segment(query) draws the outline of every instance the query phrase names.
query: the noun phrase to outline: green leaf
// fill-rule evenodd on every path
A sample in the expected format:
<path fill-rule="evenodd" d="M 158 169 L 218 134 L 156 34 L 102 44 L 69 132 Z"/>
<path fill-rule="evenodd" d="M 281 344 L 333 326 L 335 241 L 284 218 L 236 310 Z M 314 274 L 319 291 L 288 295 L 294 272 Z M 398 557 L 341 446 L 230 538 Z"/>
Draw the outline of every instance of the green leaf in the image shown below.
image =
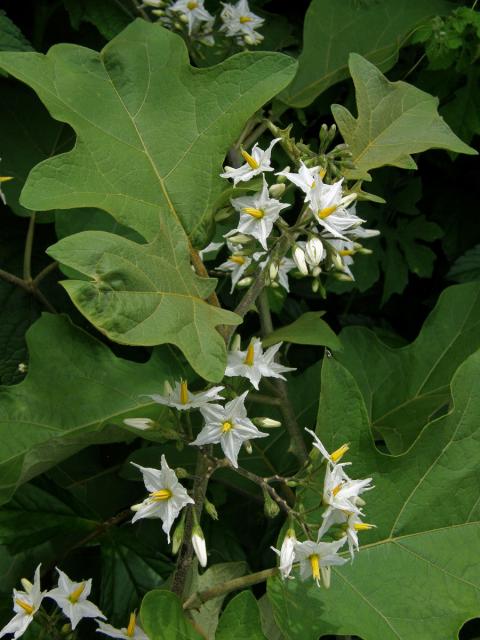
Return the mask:
<path fill-rule="evenodd" d="M 469 74 L 465 86 L 458 89 L 453 97 L 441 110 L 441 112 L 447 122 L 465 141 L 470 142 L 474 136 L 480 134 L 480 97 L 478 89 L 478 85 L 480 78 L 480 74 L 474 66 L 472 70 Z"/>
<path fill-rule="evenodd" d="M 107 41 L 113 38 L 131 22 L 135 15 L 131 10 L 133 6 L 127 7 L 127 3 L 120 0 L 103 0 L 100 2 L 97 0 L 63 0 L 65 7 L 69 13 L 71 24 L 77 30 L 82 22 L 87 22 L 93 24 L 104 37 Z"/>
<path fill-rule="evenodd" d="M 458 366 L 480 346 L 480 283 L 450 286 L 441 295 L 435 308 L 427 319 L 417 339 L 406 347 L 392 348 L 382 343 L 372 331 L 358 327 L 348 327 L 341 332 L 340 337 L 343 348 L 336 356 L 354 377 L 363 395 L 372 429 L 385 439 L 388 449 L 393 453 L 400 453 L 407 449 L 427 422 L 450 401 L 449 383 Z"/>
<path fill-rule="evenodd" d="M 0 455 L 0 503 L 6 502 L 20 484 L 39 474 L 89 444 L 126 440 L 126 431 L 116 426 L 136 408 L 153 406 L 152 401 L 140 396 L 161 390 L 164 380 L 173 375 L 159 349 L 145 365 L 116 358 L 106 346 L 75 327 L 64 317 L 44 314 L 26 334 L 30 357 L 29 369 L 25 380 L 17 385 L 0 389 L 0 437 L 2 444 Z"/>
<path fill-rule="evenodd" d="M 20 30 L 10 19 L 3 10 L 0 10 L 0 51 L 33 51 L 33 47 Z"/>
<path fill-rule="evenodd" d="M 177 596 L 169 591 L 159 590 L 155 590 L 148 593 L 143 600 L 140 613 L 142 625 L 150 640 L 202 640 L 202 636 L 194 628 L 191 622 L 184 614 L 181 603 Z"/>
<path fill-rule="evenodd" d="M 348 56 L 352 51 L 362 55 L 384 71 L 390 69 L 396 62 L 399 49 L 406 43 L 408 36 L 418 24 L 430 16 L 447 13 L 452 5 L 444 0 L 382 0 L 382 2 L 360 2 L 356 0 L 345 0 L 336 3 L 329 0 L 312 0 L 305 17 L 303 50 L 300 56 L 298 71 L 293 81 L 281 95 L 281 99 L 291 106 L 305 107 L 330 86 L 348 77 Z"/>
<path fill-rule="evenodd" d="M 329 590 L 319 589 L 311 582 L 270 580 L 269 596 L 275 611 L 277 622 L 289 640 L 316 640 L 322 634 L 357 635 L 366 640 L 449 640 L 456 638 L 463 622 L 478 615 L 480 588 L 477 555 L 480 533 L 480 503 L 478 499 L 480 442 L 478 377 L 480 373 L 480 351 L 462 363 L 452 381 L 453 408 L 450 413 L 426 426 L 410 449 L 401 456 L 390 456 L 379 452 L 375 447 L 363 398 L 354 380 L 345 368 L 333 359 L 324 361 L 318 432 L 328 450 L 332 450 L 345 441 L 350 441 L 351 476 L 358 477 L 372 476 L 375 488 L 366 495 L 368 521 L 376 524 L 377 528 L 361 534 L 361 549 L 354 561 L 332 571 L 332 584 Z M 306 509 L 318 504 L 318 494 L 310 489 L 304 496 Z M 316 492 L 323 485 L 323 478 L 318 477 Z"/>
<path fill-rule="evenodd" d="M 262 340 L 264 346 L 269 346 L 277 343 L 281 341 L 297 344 L 327 346 L 335 350 L 340 349 L 341 345 L 336 335 L 324 320 L 320 319 L 324 312 L 306 312 L 290 324 L 274 331 Z"/>
<path fill-rule="evenodd" d="M 448 274 L 449 279 L 460 283 L 465 282 L 477 281 L 480 280 L 480 245 L 477 245 L 458 258 L 452 266 Z"/>
<path fill-rule="evenodd" d="M 220 620 L 215 638 L 219 640 L 267 640 L 262 631 L 260 614 L 256 598 L 250 591 L 243 591 L 232 599 L 227 606 Z"/>
<path fill-rule="evenodd" d="M 386 165 L 391 165 L 406 169 L 413 169 L 417 167 L 411 155 L 432 148 L 441 148 L 470 155 L 478 153 L 459 139 L 437 113 L 438 100 L 432 96 L 403 81 L 391 82 L 372 64 L 357 54 L 351 54 L 349 58 L 349 69 L 355 85 L 358 115 L 357 119 L 342 105 L 332 105 L 332 112 L 345 142 L 349 144 L 358 173 L 364 176 L 372 169 Z"/>
<path fill-rule="evenodd" d="M 190 268 L 188 235 L 203 242 L 213 214 L 212 207 L 225 186 L 219 175 L 225 153 L 251 115 L 290 81 L 296 63 L 283 55 L 263 52 L 239 54 L 210 69 L 190 68 L 184 40 L 154 24 L 138 20 L 122 32 L 100 54 L 74 45 L 57 45 L 46 55 L 0 53 L 0 66 L 32 87 L 56 119 L 70 124 L 78 136 L 75 150 L 39 164 L 31 173 L 22 195 L 23 205 L 38 210 L 81 207 L 100 208 L 110 213 L 120 224 L 133 228 L 149 242 L 141 246 L 106 233 L 74 236 L 58 243 L 51 252 L 70 267 L 69 254 L 75 250 L 77 270 L 92 277 L 91 282 L 73 281 L 66 286 L 78 308 L 114 341 L 137 345 L 161 344 L 174 338 L 200 375 L 215 382 L 222 377 L 226 360 L 226 350 L 215 326 L 239 323 L 239 318 L 230 312 L 219 310 L 204 302 L 214 288 L 216 281 L 197 277 Z M 165 269 L 168 265 L 169 276 L 157 271 L 151 283 L 152 269 Z M 82 260 L 85 239 L 93 246 Z M 176 331 L 180 312 L 183 326 Z"/>

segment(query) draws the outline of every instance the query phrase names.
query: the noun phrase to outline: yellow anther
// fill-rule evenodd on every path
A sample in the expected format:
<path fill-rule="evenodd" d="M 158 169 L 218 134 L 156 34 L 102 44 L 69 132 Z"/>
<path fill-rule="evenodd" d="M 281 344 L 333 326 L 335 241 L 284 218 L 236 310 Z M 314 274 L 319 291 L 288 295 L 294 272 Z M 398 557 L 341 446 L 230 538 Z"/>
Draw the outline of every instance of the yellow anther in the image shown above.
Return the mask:
<path fill-rule="evenodd" d="M 168 489 L 161 489 L 151 493 L 150 496 L 151 497 L 156 501 L 165 501 L 171 498 L 172 494 L 172 492 Z"/>
<path fill-rule="evenodd" d="M 339 483 L 337 486 L 332 489 L 332 495 L 335 496 L 338 494 L 341 489 L 343 485 L 343 483 Z"/>
<path fill-rule="evenodd" d="M 338 462 L 344 455 L 349 449 L 349 444 L 345 443 L 331 454 L 330 457 L 331 461 L 334 463 Z"/>
<path fill-rule="evenodd" d="M 130 613 L 129 623 L 127 629 L 127 637 L 134 637 L 135 630 L 136 624 L 136 616 L 135 612 Z"/>
<path fill-rule="evenodd" d="M 15 599 L 15 603 L 19 606 L 24 610 L 26 614 L 31 615 L 34 613 L 34 607 L 30 604 L 24 601 L 19 599 Z"/>
<path fill-rule="evenodd" d="M 229 259 L 230 261 L 240 265 L 242 265 L 245 263 L 245 259 L 244 256 L 238 255 L 231 255 Z"/>
<path fill-rule="evenodd" d="M 243 211 L 249 215 L 256 219 L 261 219 L 264 217 L 265 213 L 263 210 L 255 208 L 249 207 L 245 207 L 247 208 L 243 208 Z"/>
<path fill-rule="evenodd" d="M 258 169 L 260 165 L 259 164 L 249 153 L 242 149 L 241 152 L 242 157 L 243 157 L 249 166 L 253 169 Z"/>
<path fill-rule="evenodd" d="M 312 575 L 315 580 L 319 580 L 320 578 L 320 573 L 319 558 L 318 554 L 313 554 L 309 556 L 310 566 L 311 564 Z"/>
<path fill-rule="evenodd" d="M 337 208 L 337 205 L 333 205 L 318 211 L 317 215 L 320 219 L 324 219 L 331 215 Z"/>
<path fill-rule="evenodd" d="M 85 588 L 85 583 L 83 582 L 72 592 L 71 592 L 68 598 L 71 603 L 73 604 L 77 603 Z"/>
<path fill-rule="evenodd" d="M 340 256 L 351 256 L 355 254 L 355 251 L 353 250 L 341 250 L 338 252 Z"/>
<path fill-rule="evenodd" d="M 188 404 L 188 389 L 187 382 L 185 381 L 181 381 L 180 386 L 180 403 L 184 405 Z"/>
<path fill-rule="evenodd" d="M 239 20 L 241 24 L 245 24 L 251 22 L 252 20 L 252 18 L 248 16 L 241 16 Z"/>
<path fill-rule="evenodd" d="M 7 182 L 13 179 L 13 177 L 11 176 L 0 176 L 0 183 Z"/>
<path fill-rule="evenodd" d="M 228 433 L 233 427 L 233 426 L 232 422 L 228 421 L 224 421 L 222 425 L 222 433 Z"/>
<path fill-rule="evenodd" d="M 244 363 L 245 364 L 249 366 L 253 366 L 254 362 L 254 344 L 250 343 L 249 347 L 248 347 Z"/>
<path fill-rule="evenodd" d="M 311 185 L 311 189 L 315 189 L 316 187 L 316 181 L 314 180 Z"/>
<path fill-rule="evenodd" d="M 187 7 L 189 10 L 193 10 L 197 8 L 198 7 L 198 3 L 194 1 L 191 1 L 187 3 Z"/>
<path fill-rule="evenodd" d="M 366 523 L 355 523 L 354 525 L 354 529 L 357 531 L 364 531 L 369 530 L 376 527 L 374 525 Z"/>
<path fill-rule="evenodd" d="M 323 180 L 324 176 L 325 178 L 326 173 L 326 169 L 322 168 L 319 172 L 319 175 L 322 180 Z"/>

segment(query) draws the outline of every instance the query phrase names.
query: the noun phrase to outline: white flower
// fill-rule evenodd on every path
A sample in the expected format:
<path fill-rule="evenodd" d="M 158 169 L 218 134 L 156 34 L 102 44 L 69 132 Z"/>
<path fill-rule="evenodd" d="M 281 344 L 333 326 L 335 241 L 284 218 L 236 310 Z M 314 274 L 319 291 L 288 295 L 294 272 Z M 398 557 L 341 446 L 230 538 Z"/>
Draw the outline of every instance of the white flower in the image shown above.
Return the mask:
<path fill-rule="evenodd" d="M 202 22 L 213 24 L 214 17 L 204 8 L 204 0 L 177 0 L 170 8 L 171 11 L 181 13 L 188 19 L 188 31 L 190 35 L 195 28 L 195 27 Z"/>
<path fill-rule="evenodd" d="M 293 173 L 286 170 L 277 173 L 276 175 L 284 176 L 291 182 L 300 188 L 305 194 L 305 202 L 307 203 L 311 201 L 312 192 L 317 186 L 323 184 L 323 178 L 325 175 L 325 170 L 317 166 L 309 168 L 301 161 L 298 173 Z"/>
<path fill-rule="evenodd" d="M 319 265 L 325 256 L 326 252 L 322 242 L 319 237 L 312 237 L 306 242 L 305 251 L 305 255 L 306 259 L 310 266 L 314 267 Z"/>
<path fill-rule="evenodd" d="M 6 205 L 6 199 L 1 187 L 2 183 L 7 182 L 13 179 L 13 177 L 9 176 L 0 176 L 0 200 L 4 203 L 2 204 Z"/>
<path fill-rule="evenodd" d="M 264 353 L 260 339 L 253 339 L 250 344 L 247 350 L 243 351 L 240 350 L 232 351 L 228 354 L 227 366 L 225 372 L 225 376 L 230 377 L 241 376 L 249 379 L 254 388 L 258 390 L 260 381 L 262 377 L 270 377 L 279 378 L 285 380 L 281 373 L 296 370 L 293 368 L 285 367 L 275 362 L 274 358 L 283 343 L 281 342 L 269 348 Z"/>
<path fill-rule="evenodd" d="M 254 438 L 265 437 L 269 435 L 259 431 L 249 419 L 244 404 L 248 391 L 229 402 L 224 406 L 215 404 L 206 406 L 200 409 L 206 424 L 191 445 L 202 446 L 208 444 L 220 444 L 225 455 L 234 467 L 238 468 L 237 457 L 243 442 Z"/>
<path fill-rule="evenodd" d="M 347 196 L 343 196 L 342 191 L 343 178 L 331 185 L 322 183 L 317 184 L 310 194 L 310 207 L 318 223 L 335 237 L 342 238 L 345 231 L 361 224 L 364 220 L 355 215 L 354 208 L 346 209 L 347 206 L 352 203 L 357 194 L 351 194 Z"/>
<path fill-rule="evenodd" d="M 280 557 L 279 569 L 282 579 L 286 579 L 290 575 L 295 557 L 295 547 L 297 542 L 294 530 L 292 529 L 288 529 L 284 538 L 280 551 L 273 547 L 270 548 Z"/>
<path fill-rule="evenodd" d="M 295 268 L 295 262 L 291 259 L 283 257 L 278 265 L 278 270 L 277 279 L 281 286 L 289 293 L 289 287 L 288 274 L 291 270 Z"/>
<path fill-rule="evenodd" d="M 156 425 L 155 421 L 154 421 L 149 418 L 134 418 L 128 419 L 123 420 L 124 424 L 133 428 L 141 430 L 149 430 L 154 429 Z"/>
<path fill-rule="evenodd" d="M 328 242 L 335 251 L 334 263 L 338 269 L 345 272 L 353 279 L 354 279 L 353 273 L 351 272 L 350 267 L 354 261 L 352 256 L 356 253 L 355 243 L 349 240 L 336 238 L 332 239 L 328 238 Z"/>
<path fill-rule="evenodd" d="M 143 467 L 135 463 L 131 463 L 141 470 L 145 486 L 150 493 L 148 497 L 139 505 L 132 507 L 136 512 L 132 520 L 132 524 L 142 518 L 160 518 L 163 523 L 162 528 L 170 542 L 170 530 L 174 521 L 182 509 L 188 504 L 194 504 L 194 500 L 189 496 L 185 488 L 180 484 L 174 471 L 169 468 L 164 455 L 161 455 L 161 470 Z"/>
<path fill-rule="evenodd" d="M 206 567 L 207 563 L 207 553 L 205 539 L 202 531 L 199 525 L 194 525 L 191 539 L 193 548 L 198 559 L 199 563 L 202 567 Z"/>
<path fill-rule="evenodd" d="M 358 532 L 369 530 L 375 527 L 375 525 L 364 523 L 356 513 L 345 512 L 337 510 L 332 510 L 324 520 L 318 534 L 318 539 L 320 539 L 329 528 L 334 525 L 343 525 L 348 543 L 349 551 L 353 561 L 354 552 L 359 550 Z"/>
<path fill-rule="evenodd" d="M 238 232 L 249 235 L 257 239 L 265 250 L 267 250 L 267 240 L 271 233 L 274 222 L 278 219 L 280 211 L 288 207 L 288 204 L 284 204 L 277 200 L 269 197 L 268 185 L 263 175 L 263 187 L 261 191 L 252 196 L 241 197 L 231 200 L 231 204 L 236 210 L 240 212 L 240 218 L 237 228 L 229 232 L 227 236 L 233 235 Z"/>
<path fill-rule="evenodd" d="M 349 445 L 346 443 L 337 449 L 330 455 L 323 444 L 315 433 L 315 432 L 307 428 L 305 429 L 314 439 L 313 446 L 317 448 L 328 462 L 336 464 L 343 456 L 349 449 Z"/>
<path fill-rule="evenodd" d="M 305 580 L 312 576 L 319 588 L 321 580 L 327 589 L 330 584 L 330 578 L 331 566 L 336 565 L 344 565 L 348 560 L 338 555 L 338 550 L 345 544 L 346 536 L 338 541 L 329 543 L 308 541 L 300 543 L 298 541 L 295 546 L 295 561 L 300 562 L 300 576 L 301 580 Z"/>
<path fill-rule="evenodd" d="M 188 390 L 187 382 L 183 380 L 179 382 L 175 382 L 175 388 L 164 396 L 156 394 L 146 395 L 157 403 L 166 405 L 181 410 L 185 410 L 193 408 L 199 408 L 215 400 L 221 399 L 219 392 L 223 390 L 224 386 L 216 386 L 203 392 L 194 393 Z"/>
<path fill-rule="evenodd" d="M 8 634 L 14 634 L 12 638 L 16 639 L 22 636 L 32 621 L 36 612 L 37 612 L 46 593 L 41 591 L 40 582 L 40 565 L 38 565 L 35 571 L 33 584 L 24 578 L 22 584 L 25 590 L 21 591 L 13 590 L 13 608 L 16 615 L 0 630 L 0 638 Z"/>
<path fill-rule="evenodd" d="M 228 179 L 233 179 L 235 187 L 239 181 L 247 181 L 256 176 L 266 171 L 273 171 L 273 167 L 271 167 L 271 154 L 273 146 L 281 139 L 279 138 L 272 140 L 269 146 L 265 151 L 258 147 L 257 142 L 254 146 L 250 154 L 242 149 L 241 153 L 246 162 L 238 168 L 234 168 L 225 166 L 225 172 L 219 176 Z"/>
<path fill-rule="evenodd" d="M 263 40 L 263 36 L 254 30 L 261 27 L 265 20 L 251 12 L 247 0 L 239 0 L 235 6 L 227 3 L 222 3 L 224 7 L 220 15 L 223 24 L 220 30 L 225 32 L 228 37 L 235 37 L 242 36 L 248 44 L 257 44 Z"/>
<path fill-rule="evenodd" d="M 201 259 L 203 262 L 205 259 L 209 259 L 208 254 L 213 253 L 211 254 L 218 252 L 218 250 L 225 244 L 222 242 L 210 242 L 205 248 L 198 252 Z"/>
<path fill-rule="evenodd" d="M 322 517 L 327 518 L 334 509 L 356 514 L 360 514 L 361 512 L 356 499 L 362 493 L 373 488 L 370 484 L 373 478 L 354 480 L 350 479 L 343 468 L 347 463 L 341 463 L 335 465 L 327 464 L 325 475 L 323 494 L 323 503 L 329 507 Z"/>
<path fill-rule="evenodd" d="M 131 612 L 128 626 L 125 628 L 118 629 L 109 624 L 103 622 L 99 620 L 96 620 L 99 626 L 99 627 L 96 631 L 107 636 L 115 638 L 130 638 L 134 640 L 149 640 L 148 637 L 142 629 L 136 624 L 136 614 Z"/>
<path fill-rule="evenodd" d="M 295 246 L 292 252 L 293 259 L 298 269 L 302 275 L 307 276 L 309 273 L 308 267 L 306 261 L 306 256 L 305 252 L 300 243 L 295 245 Z"/>
<path fill-rule="evenodd" d="M 68 617 L 74 630 L 81 619 L 98 617 L 105 619 L 105 617 L 98 607 L 87 599 L 90 593 L 92 580 L 77 582 L 73 581 L 63 572 L 60 569 L 56 568 L 59 575 L 58 587 L 46 593 L 46 597 L 53 599 L 60 608 L 66 617 Z"/>
<path fill-rule="evenodd" d="M 230 271 L 232 282 L 232 284 L 230 293 L 232 293 L 235 287 L 252 262 L 252 257 L 242 255 L 239 253 L 233 253 L 227 260 L 216 268 L 222 271 Z"/>

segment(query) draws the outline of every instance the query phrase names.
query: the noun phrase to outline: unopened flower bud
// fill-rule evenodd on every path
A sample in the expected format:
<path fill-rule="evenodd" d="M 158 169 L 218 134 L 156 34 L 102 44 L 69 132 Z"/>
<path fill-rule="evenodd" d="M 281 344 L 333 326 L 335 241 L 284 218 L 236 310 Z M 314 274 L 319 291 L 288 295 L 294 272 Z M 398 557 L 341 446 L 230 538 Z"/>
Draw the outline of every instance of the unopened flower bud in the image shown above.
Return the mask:
<path fill-rule="evenodd" d="M 264 503 L 264 512 L 267 517 L 271 518 L 275 518 L 279 513 L 280 509 L 277 503 L 273 500 L 268 491 L 264 487 L 263 491 Z"/>
<path fill-rule="evenodd" d="M 157 426 L 156 422 L 148 418 L 132 418 L 130 419 L 126 419 L 123 421 L 126 425 L 136 429 L 143 430 L 149 430 L 153 429 Z"/>
<path fill-rule="evenodd" d="M 174 22 L 174 25 L 173 23 L 174 28 L 178 30 L 182 30 L 183 26 L 180 22 Z"/>
<path fill-rule="evenodd" d="M 26 373 L 28 369 L 28 365 L 27 364 L 22 362 L 23 363 L 19 363 L 17 369 L 19 373 Z"/>
<path fill-rule="evenodd" d="M 339 281 L 344 282 L 353 282 L 354 280 L 354 278 L 349 275 L 345 273 L 338 273 L 333 276 Z"/>
<path fill-rule="evenodd" d="M 271 262 L 269 266 L 269 276 L 271 281 L 273 282 L 276 278 L 278 274 L 278 263 L 274 262 Z"/>
<path fill-rule="evenodd" d="M 257 417 L 259 418 L 254 418 L 253 421 L 258 427 L 263 428 L 277 428 L 281 426 L 282 424 L 281 422 L 267 417 Z"/>
<path fill-rule="evenodd" d="M 312 276 L 316 278 L 320 275 L 322 271 L 321 267 L 317 266 L 312 269 Z"/>
<path fill-rule="evenodd" d="M 183 23 L 187 24 L 189 20 L 188 16 L 185 14 L 181 14 L 179 18 Z"/>
<path fill-rule="evenodd" d="M 370 255 L 374 252 L 370 249 L 368 249 L 362 246 L 363 247 L 359 249 L 358 252 L 363 255 Z"/>
<path fill-rule="evenodd" d="M 320 282 L 318 279 L 314 279 L 311 286 L 312 292 L 317 293 L 320 287 Z"/>
<path fill-rule="evenodd" d="M 153 11 L 152 9 L 152 14 L 158 17 L 162 17 L 165 13 L 163 10 L 159 9 L 154 9 Z"/>
<path fill-rule="evenodd" d="M 341 257 L 338 253 L 334 253 L 332 256 L 332 260 L 333 264 L 336 269 L 343 270 L 344 266 L 343 261 Z"/>
<path fill-rule="evenodd" d="M 66 623 L 61 627 L 60 633 L 65 636 L 69 634 L 72 630 L 71 625 L 72 624 Z"/>
<path fill-rule="evenodd" d="M 176 527 L 172 536 L 172 552 L 174 555 L 177 554 L 183 541 L 184 534 L 185 530 L 185 515 L 186 511 L 184 510 L 183 514 L 179 523 Z"/>
<path fill-rule="evenodd" d="M 214 504 L 207 499 L 205 499 L 204 506 L 205 510 L 208 514 L 213 520 L 218 520 L 218 513 Z"/>
<path fill-rule="evenodd" d="M 250 455 L 252 454 L 253 450 L 251 443 L 249 440 L 245 440 L 243 444 L 247 453 Z"/>
<path fill-rule="evenodd" d="M 241 349 L 241 338 L 239 334 L 235 334 L 232 341 L 231 346 L 231 350 L 233 351 L 237 351 Z"/>
<path fill-rule="evenodd" d="M 252 36 L 247 35 L 245 37 L 244 35 L 244 40 L 247 45 L 252 46 L 256 44 L 255 40 L 251 37 Z"/>
<path fill-rule="evenodd" d="M 296 245 L 293 251 L 292 256 L 295 263 L 297 267 L 301 274 L 305 276 L 309 273 L 305 258 L 305 253 L 302 248 Z"/>
<path fill-rule="evenodd" d="M 269 195 L 273 198 L 280 198 L 283 194 L 286 188 L 285 184 L 283 183 L 276 183 L 278 184 L 274 184 L 269 187 Z"/>
<path fill-rule="evenodd" d="M 27 579 L 25 578 L 21 578 L 21 583 L 26 593 L 30 593 L 31 589 L 33 588 L 33 584 Z"/>
<path fill-rule="evenodd" d="M 229 243 L 230 242 L 234 244 L 239 244 L 243 245 L 251 241 L 251 237 L 244 234 L 236 234 L 232 236 L 228 236 Z"/>
<path fill-rule="evenodd" d="M 203 532 L 201 528 L 198 524 L 195 524 L 193 528 L 191 542 L 192 540 L 192 545 L 199 562 L 202 567 L 205 567 L 207 564 L 207 553 L 205 540 Z"/>
<path fill-rule="evenodd" d="M 243 278 L 237 283 L 237 287 L 240 288 L 244 288 L 248 287 L 252 284 L 253 280 L 253 278 L 249 276 L 244 278 Z"/>
<path fill-rule="evenodd" d="M 312 237 L 307 241 L 305 249 L 305 256 L 308 263 L 312 266 L 317 266 L 322 260 L 325 254 L 325 250 L 322 241 L 317 237 Z"/>
<path fill-rule="evenodd" d="M 286 182 L 287 178 L 285 175 L 278 175 L 277 173 L 277 182 L 278 184 L 282 184 Z M 283 170 L 284 173 L 289 173 L 291 169 L 290 166 L 286 166 Z"/>
<path fill-rule="evenodd" d="M 174 470 L 177 477 L 177 478 L 181 479 L 188 478 L 189 476 L 189 474 L 187 470 L 181 467 L 178 467 Z"/>
<path fill-rule="evenodd" d="M 164 395 L 167 396 L 171 395 L 173 393 L 173 389 L 168 380 L 167 379 L 164 383 Z"/>

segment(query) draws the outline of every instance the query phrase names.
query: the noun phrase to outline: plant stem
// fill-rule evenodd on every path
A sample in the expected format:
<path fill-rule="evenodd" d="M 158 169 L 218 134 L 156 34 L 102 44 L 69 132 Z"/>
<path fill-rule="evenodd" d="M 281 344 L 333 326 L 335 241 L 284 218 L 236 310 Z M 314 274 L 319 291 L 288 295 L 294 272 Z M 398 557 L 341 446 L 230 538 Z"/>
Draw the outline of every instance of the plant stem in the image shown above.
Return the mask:
<path fill-rule="evenodd" d="M 59 263 L 55 261 L 51 263 L 42 269 L 33 279 L 33 287 L 37 287 L 40 282 L 50 273 L 56 269 L 59 265 Z"/>
<path fill-rule="evenodd" d="M 269 578 L 278 574 L 278 568 L 271 568 L 265 570 L 230 580 L 203 591 L 199 591 L 188 598 L 183 605 L 184 610 L 199 608 L 203 603 L 213 598 L 227 594 L 233 591 L 245 588 L 265 581 Z"/>
<path fill-rule="evenodd" d="M 35 223 L 36 215 L 34 211 L 30 216 L 29 223 L 25 244 L 24 254 L 23 269 L 23 278 L 26 283 L 29 284 L 32 282 L 31 271 L 31 261 L 33 244 L 35 227 Z"/>

